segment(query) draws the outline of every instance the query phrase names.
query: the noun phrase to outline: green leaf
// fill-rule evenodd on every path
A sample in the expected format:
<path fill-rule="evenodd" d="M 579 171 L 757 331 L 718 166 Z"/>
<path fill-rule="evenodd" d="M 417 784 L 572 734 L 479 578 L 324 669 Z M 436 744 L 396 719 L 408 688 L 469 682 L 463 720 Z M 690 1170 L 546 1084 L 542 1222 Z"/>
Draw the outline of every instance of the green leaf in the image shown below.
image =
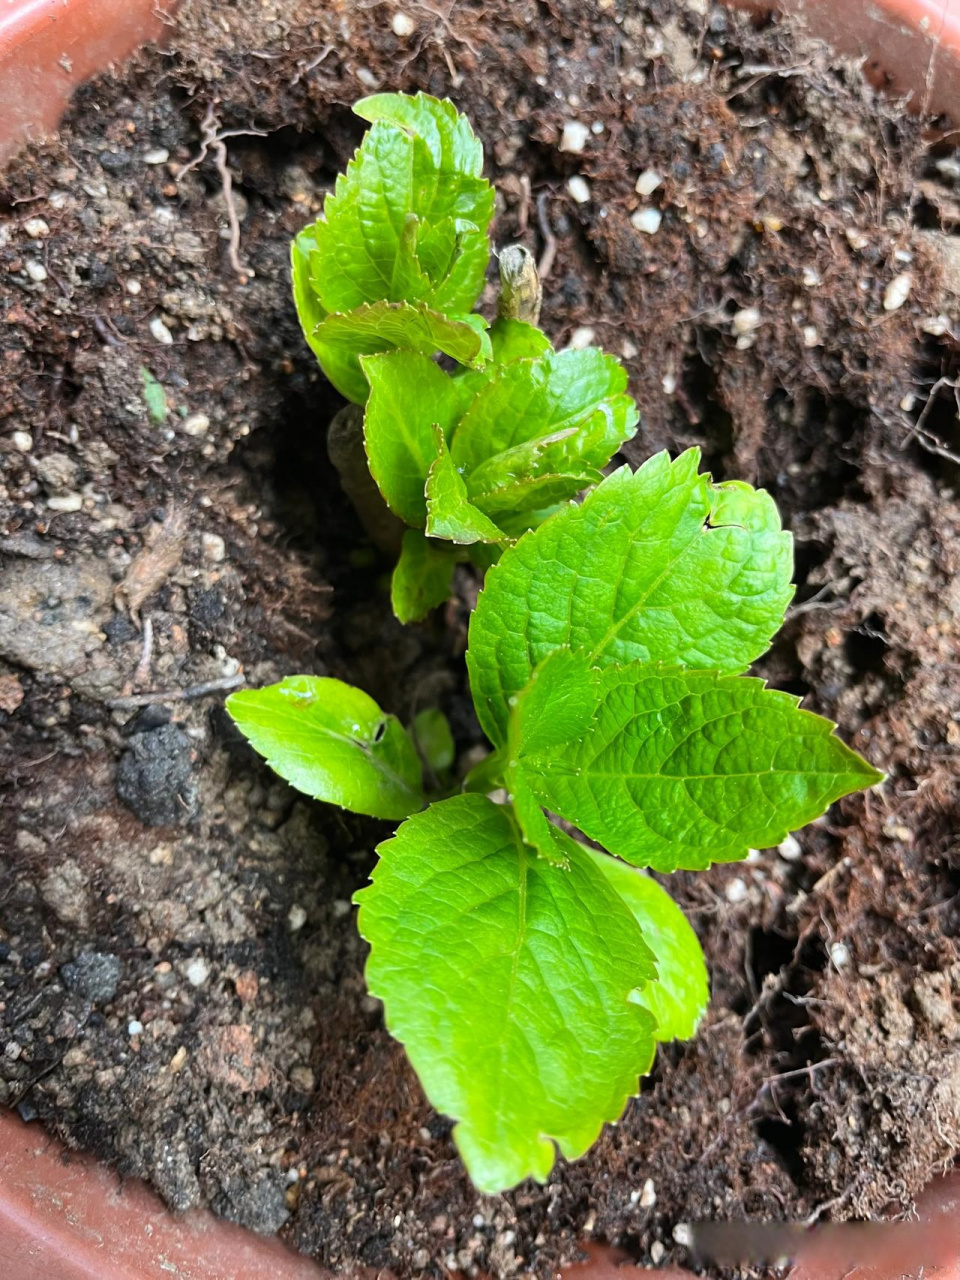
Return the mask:
<path fill-rule="evenodd" d="M 567 839 L 570 869 L 564 872 L 532 856 L 521 842 L 508 811 L 479 795 L 463 795 L 436 804 L 402 825 L 395 838 L 382 845 L 372 886 L 358 893 L 360 931 L 372 947 L 366 970 L 368 990 L 384 1001 L 387 1027 L 403 1044 L 433 1106 L 458 1121 L 453 1134 L 472 1180 L 481 1192 L 494 1195 L 531 1176 L 544 1181 L 555 1162 L 554 1142 L 569 1160 L 581 1156 L 596 1138 L 603 1123 L 617 1119 L 653 1059 L 653 1019 L 630 996 L 647 985 L 656 971 L 635 919 L 584 849 Z"/>
<path fill-rule="evenodd" d="M 470 544 L 478 542 L 498 543 L 504 541 L 504 535 L 497 525 L 469 501 L 465 482 L 455 467 L 445 442 L 438 430 L 435 434 L 436 456 L 430 467 L 425 489 L 427 512 L 426 531 L 432 537 L 445 538 L 459 544 Z"/>
<path fill-rule="evenodd" d="M 683 913 L 665 889 L 647 874 L 595 850 L 587 850 L 597 865 L 631 911 L 656 959 L 657 975 L 635 998 L 657 1018 L 656 1038 L 660 1041 L 692 1038 L 707 1006 L 709 995 L 708 973 L 699 940 Z"/>
<path fill-rule="evenodd" d="M 158 424 L 165 422 L 169 411 L 166 395 L 163 387 L 150 370 L 141 365 L 140 372 L 143 388 L 143 397 L 151 420 Z"/>
<path fill-rule="evenodd" d="M 226 700 L 227 711 L 247 739 L 279 775 L 305 794 L 375 818 L 401 819 L 423 807 L 421 764 L 412 743 L 397 718 L 384 713 L 369 695 L 336 679 L 295 675 L 263 689 L 237 691 Z"/>
<path fill-rule="evenodd" d="M 542 856 L 555 863 L 566 865 L 565 837 L 543 812 L 525 773 L 525 757 L 546 753 L 578 738 L 589 730 L 598 703 L 597 673 L 589 669 L 584 659 L 568 650 L 559 650 L 539 664 L 525 690 L 512 701 L 504 776 L 517 819 L 526 842 Z"/>
<path fill-rule="evenodd" d="M 315 223 L 316 252 L 311 256 L 311 279 L 319 300 L 327 312 L 345 312 L 379 300 L 423 302 L 439 312 L 469 312 L 482 289 L 490 251 L 486 231 L 493 213 L 493 188 L 481 177 L 482 151 L 469 126 L 450 104 L 419 94 L 414 98 L 398 95 L 376 95 L 357 104 L 357 113 L 374 121 L 361 146 L 325 204 L 325 221 Z"/>
<path fill-rule="evenodd" d="M 495 744 L 505 741 L 509 699 L 523 689 L 538 662 L 559 647 L 582 651 L 598 666 L 634 660 L 732 672 L 741 671 L 767 648 L 791 598 L 792 541 L 781 529 L 770 495 L 743 485 L 713 485 L 707 475 L 698 475 L 699 452 L 691 449 L 672 462 L 666 453 L 657 454 L 635 473 L 623 467 L 588 494 L 580 506 L 567 506 L 505 552 L 497 566 L 490 570 L 470 624 L 468 663 L 473 694 L 482 727 Z"/>
<path fill-rule="evenodd" d="M 586 473 L 591 484 L 622 443 L 634 434 L 638 418 L 634 401 L 624 393 L 627 375 L 616 360 L 595 349 L 549 353 L 533 361 L 517 360 L 503 365 L 477 394 L 457 426 L 450 446 L 456 468 L 467 477 L 468 493 L 478 506 L 492 514 L 499 510 L 543 506 L 576 493 L 584 484 L 572 482 L 562 492 L 555 483 L 549 491 L 534 485 L 526 498 L 517 487 L 524 477 L 559 476 L 572 472 L 576 482 Z M 497 489 L 509 486 L 511 498 L 497 502 Z"/>
<path fill-rule="evenodd" d="M 442 711 L 436 708 L 429 708 L 417 713 L 412 724 L 411 736 L 422 758 L 435 773 L 441 774 L 450 769 L 455 760 L 455 745 L 449 721 Z"/>
<path fill-rule="evenodd" d="M 338 389 L 356 403 L 364 403 L 369 390 L 362 369 L 362 357 L 397 347 L 428 356 L 439 350 L 467 366 L 488 357 L 491 348 L 482 317 L 445 315 L 419 304 L 383 301 L 363 305 L 350 312 L 326 315 L 313 333 L 313 345 L 325 370 Z"/>
<path fill-rule="evenodd" d="M 580 739 L 524 759 L 524 776 L 541 803 L 626 861 L 661 871 L 694 870 L 743 858 L 751 847 L 769 847 L 822 814 L 835 799 L 883 780 L 881 774 L 833 735 L 834 724 L 800 708 L 795 696 L 765 688 L 762 680 L 675 669 L 665 671 L 638 663 L 603 670 L 598 682 L 600 696 L 592 728 Z"/>
<path fill-rule="evenodd" d="M 526 322 L 502 317 L 495 320 L 489 331 L 491 346 L 490 362 L 481 369 L 458 371 L 456 375 L 471 397 L 490 381 L 498 366 L 525 358 L 534 359 L 553 351 L 549 338 L 538 328 Z"/>
<path fill-rule="evenodd" d="M 451 429 L 461 410 L 460 393 L 454 381 L 426 356 L 406 351 L 397 351 L 386 354 L 362 357 L 362 367 L 371 388 L 364 419 L 364 437 L 371 472 L 390 509 L 412 526 L 423 528 L 427 515 L 425 488 L 430 467 L 437 455 L 436 424 L 444 434 Z"/>
<path fill-rule="evenodd" d="M 317 330 L 327 313 L 321 305 L 311 280 L 311 256 L 316 250 L 315 223 L 302 229 L 291 244 L 291 272 L 294 300 L 299 321 L 307 342 L 320 364 L 325 375 L 339 392 L 353 402 L 363 404 L 367 395 L 367 383 L 353 353 L 344 349 L 331 348 L 317 337 Z"/>
<path fill-rule="evenodd" d="M 579 739 L 589 731 L 597 708 L 599 696 L 599 673 L 591 669 L 583 655 L 562 648 L 547 656 L 534 671 L 525 689 L 514 700 L 510 712 L 508 754 L 513 765 L 520 765 L 526 756 L 535 756 Z"/>
<path fill-rule="evenodd" d="M 404 534 L 400 558 L 394 570 L 391 581 L 391 603 L 395 616 L 404 624 L 420 621 L 433 609 L 444 603 L 450 597 L 452 576 L 458 557 L 456 547 L 428 540 L 419 530 L 407 529 Z"/>
<path fill-rule="evenodd" d="M 466 116 L 458 112 L 451 102 L 420 93 L 414 96 L 396 93 L 383 93 L 365 97 L 354 104 L 353 112 L 369 123 L 385 121 L 401 126 L 412 136 L 419 136 L 423 141 L 437 170 L 478 177 L 482 174 L 483 157 L 482 146 L 474 134 Z"/>

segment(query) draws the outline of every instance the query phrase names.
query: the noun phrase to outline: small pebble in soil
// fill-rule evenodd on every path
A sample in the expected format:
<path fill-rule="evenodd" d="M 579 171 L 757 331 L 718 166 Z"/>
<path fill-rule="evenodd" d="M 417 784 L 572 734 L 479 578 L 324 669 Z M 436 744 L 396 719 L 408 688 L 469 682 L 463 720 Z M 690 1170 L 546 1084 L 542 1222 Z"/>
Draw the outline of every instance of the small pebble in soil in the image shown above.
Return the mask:
<path fill-rule="evenodd" d="M 185 822 L 192 812 L 194 800 L 190 742 L 184 733 L 174 724 L 164 724 L 151 731 L 134 734 L 129 740 L 130 745 L 117 764 L 116 789 L 118 797 L 145 825 L 154 826 Z"/>
<path fill-rule="evenodd" d="M 79 471 L 77 464 L 68 454 L 53 452 L 36 461 L 35 468 L 38 476 L 47 492 L 52 495 L 71 492 L 78 479 Z"/>
<path fill-rule="evenodd" d="M 29 453 L 33 447 L 33 438 L 31 434 L 25 431 L 15 431 L 12 435 L 12 443 L 17 450 L 24 453 Z"/>
<path fill-rule="evenodd" d="M 394 34 L 400 38 L 406 38 L 412 35 L 416 29 L 416 24 L 410 16 L 403 12 L 398 10 L 393 16 L 391 24 Z"/>
<path fill-rule="evenodd" d="M 30 280 L 35 283 L 42 283 L 46 281 L 48 277 L 48 273 L 43 264 L 35 260 L 28 260 L 25 265 L 25 271 Z"/>
<path fill-rule="evenodd" d="M 803 268 L 801 279 L 802 283 L 805 288 L 817 288 L 822 282 L 822 278 L 819 272 L 813 267 L 808 265 Z"/>
<path fill-rule="evenodd" d="M 655 1241 L 651 1244 L 650 1251 L 650 1257 L 654 1265 L 659 1265 L 665 1255 L 665 1249 L 663 1245 L 660 1241 Z"/>
<path fill-rule="evenodd" d="M 38 239 L 43 238 L 49 235 L 50 231 L 49 224 L 42 218 L 38 217 L 34 217 L 26 220 L 23 224 L 23 229 L 26 235 L 32 239 Z"/>
<path fill-rule="evenodd" d="M 653 1207 L 656 1203 L 657 1198 L 656 1194 L 655 1185 L 652 1179 L 648 1178 L 644 1183 L 639 1198 L 640 1207 L 647 1208 Z"/>
<path fill-rule="evenodd" d="M 315 1088 L 315 1077 L 313 1072 L 307 1065 L 299 1064 L 292 1067 L 288 1074 L 289 1081 L 297 1091 L 307 1095 L 312 1094 Z"/>
<path fill-rule="evenodd" d="M 675 1242 L 680 1245 L 686 1247 L 691 1247 L 693 1240 L 693 1236 L 690 1225 L 686 1223 L 678 1223 L 673 1227 L 672 1236 Z"/>
<path fill-rule="evenodd" d="M 575 154 L 582 153 L 590 134 L 589 128 L 580 121 L 568 121 L 564 124 L 559 147 L 559 151 Z"/>
<path fill-rule="evenodd" d="M 202 436 L 208 431 L 210 424 L 210 419 L 205 413 L 195 413 L 187 417 L 181 424 L 181 429 L 185 434 L 196 437 Z"/>
<path fill-rule="evenodd" d="M 728 901 L 732 904 L 738 904 L 744 901 L 748 895 L 748 888 L 745 881 L 742 878 L 738 877 L 728 883 L 725 890 L 725 895 Z"/>
<path fill-rule="evenodd" d="M 115 996 L 121 973 L 121 963 L 117 955 L 93 951 L 84 951 L 75 960 L 61 966 L 60 975 L 67 988 L 92 1003 L 105 1004 Z"/>
<path fill-rule="evenodd" d="M 226 558 L 225 540 L 218 534 L 205 532 L 201 536 L 201 546 L 204 559 L 213 563 L 220 563 Z"/>
<path fill-rule="evenodd" d="M 949 317 L 943 313 L 939 315 L 928 317 L 920 321 L 920 326 L 921 330 L 928 335 L 938 337 L 943 336 L 951 331 L 951 322 Z"/>
<path fill-rule="evenodd" d="M 141 292 L 142 287 L 140 282 L 136 279 L 130 278 L 125 283 L 126 291 L 132 296 L 138 296 Z"/>
<path fill-rule="evenodd" d="M 575 175 L 567 181 L 567 190 L 571 197 L 579 204 L 587 203 L 591 197 L 591 193 L 589 185 L 584 178 L 578 175 Z"/>
<path fill-rule="evenodd" d="M 144 1029 L 143 1023 L 135 1019 L 128 1021 L 127 1032 L 130 1037 L 133 1037 L 141 1035 Z"/>
<path fill-rule="evenodd" d="M 886 287 L 883 298 L 883 307 L 885 311 L 890 312 L 898 309 L 906 302 L 912 288 L 913 278 L 911 272 L 903 272 L 895 276 Z"/>
<path fill-rule="evenodd" d="M 49 510 L 59 513 L 73 513 L 81 510 L 83 505 L 83 496 L 79 493 L 75 492 L 60 495 L 52 496 L 47 499 L 47 506 Z"/>
<path fill-rule="evenodd" d="M 632 226 L 638 231 L 647 235 L 653 235 L 658 232 L 662 223 L 662 214 L 659 210 L 651 208 L 644 208 L 636 211 L 630 218 Z"/>
<path fill-rule="evenodd" d="M 157 316 L 152 319 L 149 324 L 149 330 L 153 339 L 162 345 L 172 345 L 174 340 L 171 331 L 161 317 Z"/>
<path fill-rule="evenodd" d="M 669 373 L 664 375 L 661 381 L 662 388 L 665 395 L 671 396 L 676 392 L 677 382 L 675 375 Z"/>
<path fill-rule="evenodd" d="M 749 335 L 757 331 L 763 322 L 760 310 L 752 306 L 738 310 L 732 317 L 732 327 L 734 334 L 740 337 Z"/>
<path fill-rule="evenodd" d="M 596 337 L 596 333 L 595 329 L 589 326 L 580 326 L 572 332 L 568 345 L 568 349 L 573 350 L 583 350 L 593 345 Z"/>
<path fill-rule="evenodd" d="M 663 182 L 662 175 L 652 168 L 648 168 L 641 173 L 637 179 L 635 189 L 638 194 L 644 197 L 651 195 Z"/>
<path fill-rule="evenodd" d="M 163 147 L 157 147 L 146 151 L 143 156 L 143 160 L 146 165 L 155 166 L 165 164 L 169 158 L 169 151 Z"/>
<path fill-rule="evenodd" d="M 831 944 L 829 950 L 830 960 L 839 971 L 849 965 L 851 957 L 850 950 L 846 944 L 838 941 Z"/>
<path fill-rule="evenodd" d="M 200 987 L 204 985 L 209 976 L 209 968 L 205 959 L 201 956 L 197 956 L 190 961 L 187 966 L 185 971 L 185 975 L 189 983 L 195 987 Z"/>
<path fill-rule="evenodd" d="M 818 329 L 813 325 L 804 325 L 801 331 L 805 347 L 809 348 L 813 348 L 820 345 L 820 337 Z"/>
<path fill-rule="evenodd" d="M 295 933 L 302 929 L 307 920 L 307 912 L 300 904 L 293 904 L 288 912 L 287 921 L 290 932 Z"/>
<path fill-rule="evenodd" d="M 790 834 L 778 845 L 778 852 L 780 857 L 789 862 L 798 861 L 802 856 L 803 851 L 800 843 L 794 835 Z"/>

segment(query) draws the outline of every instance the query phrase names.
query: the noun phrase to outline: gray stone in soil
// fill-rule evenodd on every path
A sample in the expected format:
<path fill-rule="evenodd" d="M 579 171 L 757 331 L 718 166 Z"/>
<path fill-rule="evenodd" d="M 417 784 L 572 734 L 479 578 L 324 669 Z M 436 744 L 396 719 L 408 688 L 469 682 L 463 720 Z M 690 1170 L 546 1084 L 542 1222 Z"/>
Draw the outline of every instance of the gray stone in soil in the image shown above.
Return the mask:
<path fill-rule="evenodd" d="M 118 957 L 112 954 L 85 950 L 74 961 L 61 966 L 60 975 L 67 988 L 85 1000 L 95 1004 L 107 1004 L 115 997 L 121 974 L 121 963 Z"/>
<path fill-rule="evenodd" d="M 192 779 L 191 744 L 185 734 L 173 724 L 165 724 L 146 732 L 136 733 L 130 738 L 128 748 L 118 763 L 116 777 L 117 796 L 146 826 L 157 826 L 185 822 L 193 811 L 195 796 Z"/>

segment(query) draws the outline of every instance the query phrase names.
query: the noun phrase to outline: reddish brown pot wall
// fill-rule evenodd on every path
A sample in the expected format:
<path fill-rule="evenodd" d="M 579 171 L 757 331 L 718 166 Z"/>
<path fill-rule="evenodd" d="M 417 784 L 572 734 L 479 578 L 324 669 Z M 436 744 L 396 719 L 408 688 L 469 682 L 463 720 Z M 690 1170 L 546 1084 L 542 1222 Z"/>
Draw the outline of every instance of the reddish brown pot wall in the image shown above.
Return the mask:
<path fill-rule="evenodd" d="M 175 8 L 175 1 L 153 0 L 0 0 L 0 165 L 10 158 L 27 137 L 36 137 L 55 128 L 75 86 L 148 41 L 161 38 L 164 27 L 161 10 Z"/>
<path fill-rule="evenodd" d="M 175 1218 L 143 1184 L 135 1180 L 124 1181 L 89 1158 L 69 1155 L 38 1126 L 26 1126 L 8 1113 L 0 1112 L 0 1274 L 7 1280 L 264 1280 L 326 1280 L 329 1276 L 306 1259 L 292 1254 L 275 1240 L 262 1238 L 202 1211 Z"/>
<path fill-rule="evenodd" d="M 140 1182 L 125 1182 L 87 1158 L 69 1156 L 43 1132 L 0 1112 L 0 1274 L 12 1280 L 234 1280 L 268 1276 L 276 1280 L 324 1280 L 325 1272 L 280 1246 L 200 1212 L 176 1219 Z M 163 37 L 162 0 L 0 0 L 0 165 L 27 139 L 54 128 L 75 86 L 146 41 Z M 847 53 L 863 56 L 874 79 L 883 80 L 933 109 L 960 116 L 960 0 L 782 0 L 782 7 L 806 14 L 811 29 Z M 960 1177 L 933 1186 L 921 1206 L 921 1217 L 939 1224 L 924 1237 L 922 1261 L 909 1243 L 905 1254 L 885 1247 L 851 1271 L 852 1261 L 833 1251 L 827 1261 L 809 1249 L 792 1280 L 825 1280 L 829 1277 L 892 1279 L 923 1264 L 942 1280 L 960 1280 Z M 593 1263 L 564 1272 L 564 1280 L 620 1280 L 642 1272 L 598 1257 Z M 759 11 L 773 7 L 768 0 L 728 0 Z M 681 1274 L 660 1272 L 661 1280 Z"/>

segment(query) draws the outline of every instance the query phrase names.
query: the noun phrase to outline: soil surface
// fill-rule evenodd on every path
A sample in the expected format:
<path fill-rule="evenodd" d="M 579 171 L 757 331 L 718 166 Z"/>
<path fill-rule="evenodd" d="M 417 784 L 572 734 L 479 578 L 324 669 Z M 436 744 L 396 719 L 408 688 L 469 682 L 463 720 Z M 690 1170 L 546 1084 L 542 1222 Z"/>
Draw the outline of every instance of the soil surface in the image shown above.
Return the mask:
<path fill-rule="evenodd" d="M 960 1149 L 960 525 L 957 403 L 960 163 L 948 144 L 791 28 L 751 24 L 701 0 L 401 0 L 401 5 L 347 0 L 188 0 L 169 26 L 169 47 L 81 91 L 58 141 L 28 150 L 0 178 L 0 554 L 0 1100 L 155 1187 L 177 1209 L 203 1203 L 262 1232 L 276 1232 L 343 1273 L 547 1275 L 585 1239 L 605 1239 L 644 1261 L 684 1257 L 673 1227 L 696 1217 L 853 1216 L 903 1208 Z M 695 1042 L 665 1049 L 641 1095 L 584 1160 L 506 1196 L 478 1197 L 365 986 L 350 896 L 365 880 L 386 827 L 301 800 L 254 759 L 221 710 L 225 689 L 306 670 L 354 681 L 402 716 L 437 703 L 452 717 L 462 754 L 479 744 L 461 662 L 473 581 L 464 569 L 457 600 L 422 627 L 403 629 L 390 618 L 383 563 L 365 540 L 324 453 L 325 426 L 339 405 L 298 333 L 286 271 L 289 238 L 315 213 L 362 133 L 348 104 L 378 86 L 450 94 L 474 119 L 498 190 L 497 241 L 523 240 L 545 265 L 544 322 L 558 343 L 594 338 L 625 358 L 645 420 L 627 458 L 699 443 L 717 478 L 743 477 L 771 490 L 796 536 L 798 595 L 785 631 L 757 671 L 841 723 L 843 735 L 890 775 L 879 791 L 838 804 L 823 821 L 744 864 L 669 879 L 702 938 L 712 973 L 712 1008 Z M 643 204 L 663 213 L 653 235 L 630 224 Z M 560 147 L 568 122 L 586 126 L 582 151 Z M 634 184 L 650 168 L 663 180 L 644 198 Z M 569 178 L 586 180 L 589 199 L 571 196 Z"/>

